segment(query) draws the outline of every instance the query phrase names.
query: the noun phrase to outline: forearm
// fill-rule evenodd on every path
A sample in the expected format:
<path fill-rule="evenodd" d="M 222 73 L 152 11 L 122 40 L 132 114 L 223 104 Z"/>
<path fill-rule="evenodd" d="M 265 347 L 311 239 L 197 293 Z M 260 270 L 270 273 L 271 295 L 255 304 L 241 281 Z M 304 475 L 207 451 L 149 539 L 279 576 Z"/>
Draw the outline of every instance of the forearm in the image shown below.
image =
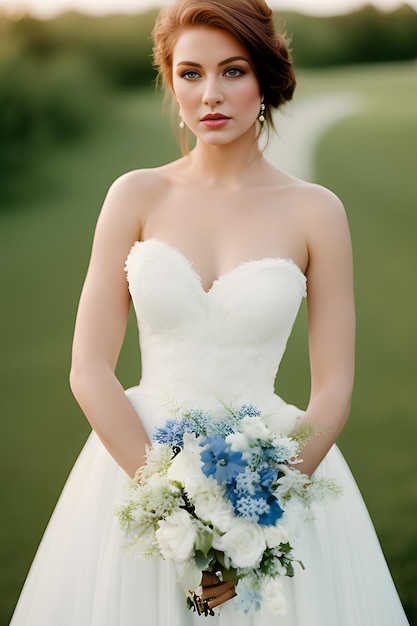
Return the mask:
<path fill-rule="evenodd" d="M 132 477 L 137 468 L 144 464 L 145 446 L 148 442 L 148 437 L 136 412 L 127 397 L 120 383 L 110 368 L 103 364 L 95 364 L 83 369 L 72 368 L 70 378 L 70 385 L 76 399 L 91 425 L 115 461 Z"/>
<path fill-rule="evenodd" d="M 301 452 L 302 463 L 296 465 L 296 468 L 305 473 L 311 475 L 316 469 L 338 437 L 348 418 L 350 410 L 352 385 L 347 381 L 341 380 L 329 385 L 324 389 L 312 394 L 305 416 L 304 421 L 314 424 L 319 429 L 319 434 L 313 437 Z"/>

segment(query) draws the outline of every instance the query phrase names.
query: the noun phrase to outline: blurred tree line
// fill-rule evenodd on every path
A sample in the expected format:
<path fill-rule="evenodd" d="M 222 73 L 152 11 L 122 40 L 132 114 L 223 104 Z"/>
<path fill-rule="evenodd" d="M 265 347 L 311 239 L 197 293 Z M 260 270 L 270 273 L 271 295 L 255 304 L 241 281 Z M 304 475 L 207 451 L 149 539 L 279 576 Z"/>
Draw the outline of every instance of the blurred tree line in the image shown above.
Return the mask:
<path fill-rule="evenodd" d="M 150 35 L 157 10 L 131 16 L 116 15 L 97 18 L 70 12 L 48 21 L 38 20 L 28 16 L 12 19 L 0 14 L 0 199 L 11 199 L 16 189 L 16 182 L 38 157 L 39 153 L 52 142 L 71 140 L 92 129 L 104 117 L 103 113 L 111 91 L 131 89 L 150 84 L 156 77 L 151 61 L 152 47 Z M 370 6 L 349 15 L 323 18 L 312 17 L 294 13 L 276 15 L 277 24 L 283 23 L 292 42 L 294 60 L 297 67 L 320 67 L 346 64 L 384 62 L 417 58 L 417 13 L 407 4 L 390 13 L 383 13 Z"/>
<path fill-rule="evenodd" d="M 293 55 L 296 66 L 308 68 L 367 63 L 390 62 L 417 59 L 417 13 L 410 5 L 405 4 L 392 12 L 383 12 L 371 5 L 366 6 L 360 10 L 343 16 L 315 17 L 291 13 L 284 14 L 287 27 L 287 32 L 292 40 Z"/>

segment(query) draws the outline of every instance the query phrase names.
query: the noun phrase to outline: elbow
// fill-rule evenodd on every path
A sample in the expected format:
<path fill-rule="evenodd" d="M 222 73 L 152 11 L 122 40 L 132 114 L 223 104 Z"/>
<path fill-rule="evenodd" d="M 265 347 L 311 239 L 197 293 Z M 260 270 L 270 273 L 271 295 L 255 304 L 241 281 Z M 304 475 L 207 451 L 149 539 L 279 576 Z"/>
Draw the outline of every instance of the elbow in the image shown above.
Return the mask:
<path fill-rule="evenodd" d="M 69 375 L 69 383 L 72 393 L 78 402 L 82 393 L 82 389 L 85 384 L 87 374 L 84 369 L 75 364 L 73 360 Z"/>
<path fill-rule="evenodd" d="M 109 377 L 114 377 L 114 371 L 111 367 L 104 359 L 98 358 L 77 358 L 73 356 L 69 377 L 69 384 L 72 392 L 78 403 L 82 406 L 86 399 L 87 399 L 99 389 L 104 389 L 109 383 Z"/>
<path fill-rule="evenodd" d="M 314 407 L 314 411 L 323 416 L 325 421 L 335 433 L 339 434 L 348 420 L 351 411 L 353 384 L 353 377 L 344 375 L 342 376 L 334 376 L 327 380 L 325 384 L 315 386 L 310 397 L 310 406 Z"/>
<path fill-rule="evenodd" d="M 340 430 L 342 430 L 348 420 L 348 419 L 350 415 L 352 402 L 352 393 L 347 393 L 345 398 L 341 399 L 340 422 Z"/>
<path fill-rule="evenodd" d="M 335 406 L 336 428 L 338 435 L 342 431 L 348 420 L 351 411 L 352 399 L 352 385 L 346 380 L 344 385 L 342 381 L 337 385 L 333 395 Z"/>
<path fill-rule="evenodd" d="M 73 357 L 69 377 L 69 382 L 70 388 L 76 400 L 80 403 L 85 395 L 85 391 L 91 386 L 92 378 L 97 369 L 97 364 L 85 359 L 78 359 Z"/>

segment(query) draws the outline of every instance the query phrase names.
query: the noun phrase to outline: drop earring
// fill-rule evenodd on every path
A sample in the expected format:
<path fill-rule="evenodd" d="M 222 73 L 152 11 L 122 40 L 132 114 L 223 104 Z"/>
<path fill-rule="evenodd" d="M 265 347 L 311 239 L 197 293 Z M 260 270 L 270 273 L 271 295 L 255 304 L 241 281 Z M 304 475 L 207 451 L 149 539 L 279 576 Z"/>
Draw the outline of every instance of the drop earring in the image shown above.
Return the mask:
<path fill-rule="evenodd" d="M 263 97 L 262 98 L 260 108 L 260 113 L 259 111 L 258 119 L 261 124 L 264 123 L 265 119 L 265 115 L 266 105 L 265 105 Z"/>
<path fill-rule="evenodd" d="M 179 123 L 179 127 L 180 129 L 184 129 L 185 125 L 184 120 L 182 118 L 182 112 L 180 108 L 179 113 L 180 119 Z"/>

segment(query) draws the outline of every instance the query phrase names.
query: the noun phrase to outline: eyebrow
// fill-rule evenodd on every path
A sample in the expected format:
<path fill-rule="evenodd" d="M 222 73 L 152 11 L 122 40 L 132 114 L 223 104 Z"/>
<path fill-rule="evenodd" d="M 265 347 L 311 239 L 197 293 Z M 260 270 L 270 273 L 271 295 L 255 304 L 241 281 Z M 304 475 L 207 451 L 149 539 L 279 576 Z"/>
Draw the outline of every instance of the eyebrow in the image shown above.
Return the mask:
<path fill-rule="evenodd" d="M 250 60 L 243 56 L 235 56 L 224 60 L 219 63 L 218 66 L 219 67 L 238 61 L 244 61 L 250 64 Z M 180 66 L 184 65 L 189 66 L 200 68 L 202 67 L 201 64 L 191 61 L 179 61 L 181 62 L 177 63 L 177 67 Z"/>

